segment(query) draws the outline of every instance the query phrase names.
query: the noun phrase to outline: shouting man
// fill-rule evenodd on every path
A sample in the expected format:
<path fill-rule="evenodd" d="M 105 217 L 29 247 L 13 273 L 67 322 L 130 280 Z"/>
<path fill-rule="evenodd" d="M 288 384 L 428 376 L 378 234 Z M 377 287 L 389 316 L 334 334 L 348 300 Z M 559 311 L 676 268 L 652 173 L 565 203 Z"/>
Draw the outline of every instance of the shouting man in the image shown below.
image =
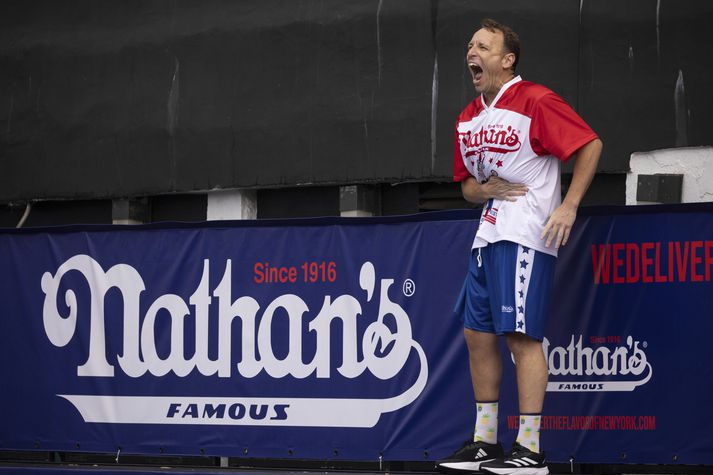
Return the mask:
<path fill-rule="evenodd" d="M 588 125 L 557 95 L 543 86 L 522 80 L 515 72 L 520 53 L 520 39 L 512 29 L 491 19 L 485 19 L 469 41 L 466 59 L 478 97 L 464 109 L 457 120 L 454 179 L 461 183 L 462 194 L 468 202 L 484 204 L 479 226 L 473 244 L 469 269 L 456 308 L 463 321 L 476 404 L 476 422 L 473 440 L 447 459 L 438 463 L 439 470 L 460 473 L 482 471 L 499 474 L 549 474 L 539 439 L 541 414 L 547 385 L 548 369 L 541 345 L 552 292 L 554 268 L 558 247 L 566 244 L 580 203 L 594 176 L 603 144 Z M 511 451 L 505 452 L 498 440 L 498 403 L 503 364 L 499 347 L 499 336 L 504 338 L 515 362 L 520 416 L 519 432 Z M 562 201 L 560 188 L 560 164 L 574 157 L 575 161 L 571 185 Z"/>

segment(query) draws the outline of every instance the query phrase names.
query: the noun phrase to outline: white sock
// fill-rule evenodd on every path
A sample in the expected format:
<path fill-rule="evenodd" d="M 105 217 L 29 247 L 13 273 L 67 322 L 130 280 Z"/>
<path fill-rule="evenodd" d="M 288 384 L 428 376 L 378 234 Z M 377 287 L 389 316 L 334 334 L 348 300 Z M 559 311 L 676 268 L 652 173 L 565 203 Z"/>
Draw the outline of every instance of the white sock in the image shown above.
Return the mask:
<path fill-rule="evenodd" d="M 541 415 L 537 414 L 528 414 L 526 415 L 520 415 L 520 419 L 518 435 L 516 441 L 519 444 L 535 453 L 540 453 L 540 433 Z"/>
<path fill-rule="evenodd" d="M 477 410 L 475 430 L 474 433 L 474 441 L 482 441 L 491 444 L 495 444 L 497 441 L 498 417 L 498 401 L 493 402 L 477 402 L 476 405 Z"/>

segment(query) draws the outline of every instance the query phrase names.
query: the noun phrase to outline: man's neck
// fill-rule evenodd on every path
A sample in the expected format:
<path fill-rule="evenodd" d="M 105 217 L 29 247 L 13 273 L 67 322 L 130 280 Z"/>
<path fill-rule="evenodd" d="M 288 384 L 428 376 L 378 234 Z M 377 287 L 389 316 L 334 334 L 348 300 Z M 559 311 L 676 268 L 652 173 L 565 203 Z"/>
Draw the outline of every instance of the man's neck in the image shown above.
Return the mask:
<path fill-rule="evenodd" d="M 490 106 L 497 96 L 501 90 L 503 86 L 512 80 L 515 76 L 513 72 L 508 72 L 508 74 L 502 76 L 497 84 L 497 88 L 489 92 L 483 93 L 485 105 Z"/>

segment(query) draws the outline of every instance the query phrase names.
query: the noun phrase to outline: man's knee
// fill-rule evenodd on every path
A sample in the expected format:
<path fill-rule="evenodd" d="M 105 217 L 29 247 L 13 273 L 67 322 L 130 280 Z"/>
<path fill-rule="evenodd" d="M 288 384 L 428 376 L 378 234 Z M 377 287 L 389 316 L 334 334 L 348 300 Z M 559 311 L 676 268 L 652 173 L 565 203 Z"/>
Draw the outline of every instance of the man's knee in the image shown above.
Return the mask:
<path fill-rule="evenodd" d="M 464 335 L 468 350 L 471 354 L 479 352 L 489 352 L 497 349 L 498 343 L 498 338 L 495 334 L 473 330 L 466 328 L 464 330 Z"/>
<path fill-rule="evenodd" d="M 541 342 L 523 333 L 508 333 L 505 337 L 508 348 L 517 361 L 520 357 L 531 355 L 535 352 L 543 352 Z"/>

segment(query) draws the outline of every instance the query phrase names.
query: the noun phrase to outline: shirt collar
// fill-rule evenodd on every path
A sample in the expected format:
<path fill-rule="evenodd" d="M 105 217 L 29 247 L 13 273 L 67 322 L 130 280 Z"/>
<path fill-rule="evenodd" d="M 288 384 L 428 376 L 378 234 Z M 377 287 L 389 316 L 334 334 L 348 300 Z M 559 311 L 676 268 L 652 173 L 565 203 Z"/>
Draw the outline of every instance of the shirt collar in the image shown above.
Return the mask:
<path fill-rule="evenodd" d="M 500 98 L 505 92 L 509 88 L 513 85 L 522 80 L 520 75 L 518 75 L 503 85 L 494 99 L 490 105 L 486 105 L 485 98 L 483 94 L 481 94 L 481 102 L 485 110 L 487 111 L 493 108 L 496 104 Z"/>

